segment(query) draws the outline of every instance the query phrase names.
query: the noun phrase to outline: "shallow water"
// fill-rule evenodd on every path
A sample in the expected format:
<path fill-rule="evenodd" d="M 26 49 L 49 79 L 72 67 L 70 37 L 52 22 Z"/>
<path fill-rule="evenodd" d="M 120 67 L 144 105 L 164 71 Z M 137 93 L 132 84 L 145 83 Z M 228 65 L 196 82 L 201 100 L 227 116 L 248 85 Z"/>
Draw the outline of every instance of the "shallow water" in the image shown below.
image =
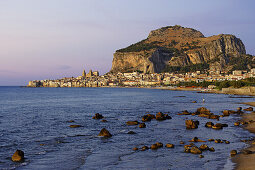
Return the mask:
<path fill-rule="evenodd" d="M 192 92 L 149 89 L 121 88 L 31 88 L 9 87 L 0 87 L 0 169 L 11 169 L 15 168 L 22 169 L 224 169 L 232 169 L 228 159 L 230 150 L 243 148 L 245 144 L 239 141 L 254 136 L 239 127 L 234 127 L 233 122 L 241 118 L 235 115 L 228 117 L 221 118 L 219 122 L 230 125 L 222 130 L 205 129 L 204 124 L 210 120 L 215 123 L 219 121 L 193 116 L 178 116 L 177 113 L 183 110 L 194 111 L 199 107 L 206 107 L 216 114 L 226 109 L 235 109 L 239 106 L 248 107 L 238 103 L 251 101 L 251 98 L 238 98 L 220 94 L 207 94 Z M 196 136 L 204 140 L 211 138 L 217 138 L 229 140 L 231 144 L 217 144 L 213 142 L 205 142 L 210 147 L 214 147 L 216 151 L 212 152 L 207 151 L 203 152 L 204 158 L 200 159 L 197 155 L 184 153 L 183 145 L 178 144 L 181 140 L 186 142 Z M 159 122 L 154 120 L 147 123 L 146 129 L 141 129 L 136 126 L 128 126 L 124 123 L 129 120 L 141 120 L 142 115 L 149 113 L 155 114 L 160 111 L 169 114 L 172 119 Z M 149 150 L 136 152 L 131 149 L 135 147 L 148 146 L 156 142 L 176 144 L 174 149 L 161 148 L 155 151 Z M 13 163 L 10 158 L 17 148 L 25 151 L 25 163 Z M 200 121 L 199 128 L 194 130 L 186 130 L 185 123 L 186 118 Z M 102 128 L 107 128 L 114 136 L 108 139 L 96 137 Z M 101 113 L 109 121 L 92 120 L 93 113 Z M 80 128 L 69 128 L 69 124 L 78 124 L 84 126 Z M 138 134 L 132 135 L 126 133 L 131 130 Z M 67 120 L 75 120 L 75 123 L 68 123 Z M 194 99 L 199 103 L 191 103 Z M 206 102 L 201 102 L 204 97 Z"/>

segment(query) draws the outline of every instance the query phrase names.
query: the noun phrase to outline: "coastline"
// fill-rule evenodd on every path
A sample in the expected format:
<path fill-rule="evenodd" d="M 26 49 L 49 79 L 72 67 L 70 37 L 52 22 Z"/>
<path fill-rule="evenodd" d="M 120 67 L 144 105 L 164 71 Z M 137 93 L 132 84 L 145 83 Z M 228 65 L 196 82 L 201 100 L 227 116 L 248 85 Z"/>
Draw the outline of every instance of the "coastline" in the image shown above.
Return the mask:
<path fill-rule="evenodd" d="M 237 170 L 254 170 L 255 168 L 255 161 L 254 163 L 255 157 L 255 140 L 251 141 L 250 141 L 246 144 L 250 145 L 246 148 L 242 149 L 242 151 L 245 150 L 249 150 L 253 152 L 250 154 L 239 153 L 239 154 L 232 158 L 232 162 L 236 164 L 234 169 Z M 242 121 L 246 121 L 255 120 L 255 112 L 250 112 L 252 113 L 246 113 L 242 115 Z M 243 128 L 247 130 L 251 133 L 255 134 L 255 123 L 251 123 L 247 125 L 243 127 Z M 248 102 L 244 103 L 241 104 L 244 104 L 249 105 L 255 107 L 255 102 Z"/>

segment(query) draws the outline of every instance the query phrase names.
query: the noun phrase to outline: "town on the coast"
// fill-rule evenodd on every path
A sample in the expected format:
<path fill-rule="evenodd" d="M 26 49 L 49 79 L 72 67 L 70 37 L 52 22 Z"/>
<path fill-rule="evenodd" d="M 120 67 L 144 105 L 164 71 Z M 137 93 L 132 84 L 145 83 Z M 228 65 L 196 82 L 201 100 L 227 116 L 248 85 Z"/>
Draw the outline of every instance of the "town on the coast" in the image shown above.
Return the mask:
<path fill-rule="evenodd" d="M 229 74 L 222 72 L 218 71 L 214 71 L 202 73 L 200 71 L 185 73 L 153 73 L 149 74 L 136 72 L 126 73 L 122 73 L 120 72 L 115 74 L 109 73 L 100 76 L 98 71 L 93 71 L 91 70 L 86 74 L 85 70 L 83 70 L 82 75 L 77 77 L 66 77 L 61 79 L 53 80 L 38 80 L 30 81 L 28 85 L 30 87 L 149 87 L 168 86 L 173 87 L 178 84 L 184 82 L 194 82 L 198 83 L 205 82 L 235 81 L 250 78 L 255 78 L 255 68 L 248 71 L 236 70 Z M 209 85 L 209 90 L 216 87 L 213 85 Z"/>
<path fill-rule="evenodd" d="M 246 53 L 245 47 L 241 40 L 233 35 L 226 34 L 222 34 L 206 37 L 199 31 L 191 28 L 187 28 L 177 25 L 164 27 L 151 31 L 147 38 L 141 41 L 124 48 L 115 51 L 113 55 L 112 66 L 110 71 L 103 75 L 99 75 L 99 72 L 90 70 L 87 74 L 84 69 L 80 77 L 67 77 L 55 80 L 35 80 L 29 82 L 28 87 L 135 87 L 148 88 L 152 87 L 159 88 L 175 89 L 184 88 L 208 90 L 216 88 L 223 91 L 230 87 L 238 88 L 248 86 L 245 90 L 238 94 L 255 93 L 255 88 L 251 87 L 255 85 L 255 56 Z"/>

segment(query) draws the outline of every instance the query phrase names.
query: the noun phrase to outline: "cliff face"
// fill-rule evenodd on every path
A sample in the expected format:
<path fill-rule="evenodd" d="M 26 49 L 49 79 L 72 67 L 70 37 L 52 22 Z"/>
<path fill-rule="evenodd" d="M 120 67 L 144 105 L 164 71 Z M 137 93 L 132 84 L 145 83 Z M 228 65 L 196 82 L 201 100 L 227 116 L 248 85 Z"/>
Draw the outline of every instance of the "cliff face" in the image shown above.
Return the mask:
<path fill-rule="evenodd" d="M 232 35 L 226 35 L 222 34 L 210 37 L 206 37 L 199 31 L 189 28 L 184 28 L 180 26 L 174 26 L 170 27 L 166 27 L 152 31 L 149 35 L 147 39 L 132 45 L 126 48 L 118 50 L 114 53 L 111 72 L 119 72 L 140 71 L 148 73 L 162 72 L 167 67 L 180 67 L 203 63 L 208 63 L 211 70 L 222 70 L 232 68 L 229 64 L 230 58 L 240 58 L 246 54 L 245 47 L 241 40 Z"/>
<path fill-rule="evenodd" d="M 171 54 L 168 53 L 163 51 L 163 50 L 159 48 L 154 50 L 149 51 L 133 52 L 118 52 L 114 53 L 114 56 L 112 64 L 112 69 L 110 69 L 114 72 L 121 72 L 140 71 L 146 73 L 150 73 L 159 72 L 165 68 L 165 64 L 166 66 L 171 58 Z"/>

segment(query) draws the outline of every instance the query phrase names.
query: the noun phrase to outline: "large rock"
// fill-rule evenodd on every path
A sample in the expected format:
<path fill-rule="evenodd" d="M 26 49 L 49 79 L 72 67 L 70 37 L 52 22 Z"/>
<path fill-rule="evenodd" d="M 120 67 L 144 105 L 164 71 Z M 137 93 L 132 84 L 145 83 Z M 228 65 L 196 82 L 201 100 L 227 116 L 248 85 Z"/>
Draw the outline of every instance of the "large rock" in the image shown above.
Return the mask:
<path fill-rule="evenodd" d="M 108 137 L 112 137 L 112 136 L 108 130 L 104 128 L 100 131 L 100 132 L 98 136 Z"/>
<path fill-rule="evenodd" d="M 186 129 L 194 129 L 198 128 L 198 124 L 200 124 L 196 122 L 198 121 L 189 120 L 187 120 L 185 121 L 186 127 Z"/>
<path fill-rule="evenodd" d="M 17 162 L 23 161 L 24 159 L 24 152 L 21 150 L 16 150 L 16 151 L 12 156 L 12 161 Z"/>

